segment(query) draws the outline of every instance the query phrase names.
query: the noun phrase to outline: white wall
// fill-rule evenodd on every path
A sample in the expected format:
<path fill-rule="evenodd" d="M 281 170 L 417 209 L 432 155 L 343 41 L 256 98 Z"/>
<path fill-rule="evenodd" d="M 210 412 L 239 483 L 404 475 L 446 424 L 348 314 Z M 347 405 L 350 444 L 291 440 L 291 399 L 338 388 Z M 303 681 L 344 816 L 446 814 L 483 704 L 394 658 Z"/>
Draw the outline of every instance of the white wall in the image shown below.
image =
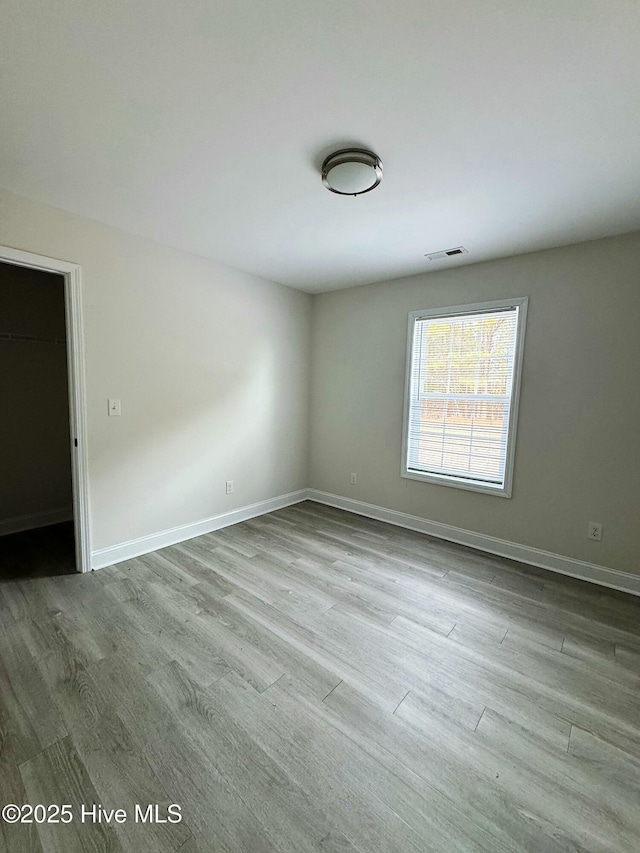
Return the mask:
<path fill-rule="evenodd" d="M 14 532 L 16 521 L 22 530 L 50 520 L 49 513 L 72 516 L 70 440 L 65 333 L 64 283 L 63 277 L 21 267 L 0 263 L 0 398 L 2 415 L 0 419 L 0 531 Z"/>
<path fill-rule="evenodd" d="M 312 297 L 120 231 L 0 191 L 0 244 L 79 263 L 82 267 L 85 323 L 92 547 L 100 549 L 202 519 L 307 486 L 597 564 L 640 574 L 640 444 L 637 439 L 640 420 L 640 233 Z M 513 497 L 505 499 L 400 478 L 400 457 L 407 313 L 412 310 L 515 296 L 530 296 Z M 588 520 L 605 524 L 602 543 L 589 542 L 585 536 Z M 122 419 L 107 418 L 107 397 L 122 398 Z M 235 494 L 224 495 L 224 480 L 235 479 Z M 358 485 L 349 485 L 349 472 L 358 472 Z"/>
<path fill-rule="evenodd" d="M 640 233 L 320 295 L 314 300 L 312 370 L 311 486 L 317 489 L 615 569 L 640 574 Z M 408 311 L 517 296 L 530 296 L 516 452 L 513 497 L 508 499 L 400 478 L 401 443 L 407 319 Z M 604 523 L 602 543 L 587 541 L 586 531 L 589 520 Z M 349 485 L 349 472 L 358 472 L 358 485 Z"/>
<path fill-rule="evenodd" d="M 87 391 L 89 473 L 92 549 L 101 549 L 306 487 L 308 479 L 308 447 L 310 296 L 49 207 L 42 206 L 2 191 L 0 195 L 0 244 L 81 264 L 82 271 Z M 107 397 L 122 399 L 122 418 L 107 418 Z M 235 480 L 235 494 L 225 496 L 225 479 Z"/>

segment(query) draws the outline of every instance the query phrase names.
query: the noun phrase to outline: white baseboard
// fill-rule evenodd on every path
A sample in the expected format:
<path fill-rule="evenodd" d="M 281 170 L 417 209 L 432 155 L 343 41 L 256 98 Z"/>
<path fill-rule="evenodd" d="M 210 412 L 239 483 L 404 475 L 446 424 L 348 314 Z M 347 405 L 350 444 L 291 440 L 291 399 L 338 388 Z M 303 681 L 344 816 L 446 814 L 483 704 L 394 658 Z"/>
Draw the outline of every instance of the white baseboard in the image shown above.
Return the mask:
<path fill-rule="evenodd" d="M 102 568 L 217 530 L 291 505 L 308 499 L 308 490 L 304 489 L 243 507 L 205 519 L 111 546 L 93 551 L 91 555 L 91 566 L 93 570 Z"/>
<path fill-rule="evenodd" d="M 55 524 L 66 522 L 72 520 L 73 514 L 71 507 L 64 507 L 51 510 L 23 515 L 3 520 L 0 520 L 0 536 L 8 535 Z"/>
<path fill-rule="evenodd" d="M 340 496 L 310 489 L 307 499 L 419 532 L 527 564 L 640 596 L 640 575 L 635 575 L 611 568 L 590 563 L 475 532 Z"/>
<path fill-rule="evenodd" d="M 640 596 L 640 576 L 531 547 L 352 499 L 311 489 L 303 489 L 298 491 L 246 506 L 199 521 L 94 551 L 91 555 L 91 567 L 95 570 L 145 554 L 306 500 L 310 500 L 466 546 L 485 552 Z M 66 517 L 44 522 L 48 524 L 71 518 L 70 510 Z M 4 532 L 2 525 L 8 522 L 0 522 L 0 536 Z"/>

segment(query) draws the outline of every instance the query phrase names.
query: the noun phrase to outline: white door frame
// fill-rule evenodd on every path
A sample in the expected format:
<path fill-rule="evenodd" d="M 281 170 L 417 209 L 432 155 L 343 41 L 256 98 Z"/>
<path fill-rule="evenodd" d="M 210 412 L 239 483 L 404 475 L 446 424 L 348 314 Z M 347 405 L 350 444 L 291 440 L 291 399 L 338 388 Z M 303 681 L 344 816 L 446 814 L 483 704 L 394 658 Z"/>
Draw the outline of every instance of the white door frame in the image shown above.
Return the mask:
<path fill-rule="evenodd" d="M 79 265 L 60 260 L 7 247 L 0 246 L 0 260 L 11 264 L 59 274 L 64 277 L 65 312 L 71 446 L 73 505 L 77 572 L 87 572 L 91 570 L 87 448 L 86 429 L 84 357 L 81 293 L 81 269 Z"/>

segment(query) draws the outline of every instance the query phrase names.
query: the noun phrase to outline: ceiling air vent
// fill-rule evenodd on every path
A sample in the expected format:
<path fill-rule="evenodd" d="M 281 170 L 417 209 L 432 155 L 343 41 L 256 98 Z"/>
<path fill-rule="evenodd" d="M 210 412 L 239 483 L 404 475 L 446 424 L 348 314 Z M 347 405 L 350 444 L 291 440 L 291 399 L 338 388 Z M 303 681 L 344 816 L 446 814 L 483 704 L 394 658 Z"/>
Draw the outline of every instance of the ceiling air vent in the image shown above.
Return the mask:
<path fill-rule="evenodd" d="M 437 260 L 462 254 L 468 252 L 465 248 L 461 246 L 454 248 L 433 253 L 428 254 L 424 255 L 431 261 Z"/>

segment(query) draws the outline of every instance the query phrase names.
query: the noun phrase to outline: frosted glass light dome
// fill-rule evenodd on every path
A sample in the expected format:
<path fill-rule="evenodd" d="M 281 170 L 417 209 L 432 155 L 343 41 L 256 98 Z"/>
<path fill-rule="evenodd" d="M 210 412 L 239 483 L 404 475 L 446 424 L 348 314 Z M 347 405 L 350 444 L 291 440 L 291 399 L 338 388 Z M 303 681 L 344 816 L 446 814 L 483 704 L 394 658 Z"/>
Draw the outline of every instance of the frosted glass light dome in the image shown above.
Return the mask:
<path fill-rule="evenodd" d="M 355 148 L 337 151 L 327 157 L 322 166 L 322 181 L 326 188 L 335 193 L 354 196 L 368 192 L 378 186 L 382 178 L 382 163 L 376 154 L 368 150 Z"/>

